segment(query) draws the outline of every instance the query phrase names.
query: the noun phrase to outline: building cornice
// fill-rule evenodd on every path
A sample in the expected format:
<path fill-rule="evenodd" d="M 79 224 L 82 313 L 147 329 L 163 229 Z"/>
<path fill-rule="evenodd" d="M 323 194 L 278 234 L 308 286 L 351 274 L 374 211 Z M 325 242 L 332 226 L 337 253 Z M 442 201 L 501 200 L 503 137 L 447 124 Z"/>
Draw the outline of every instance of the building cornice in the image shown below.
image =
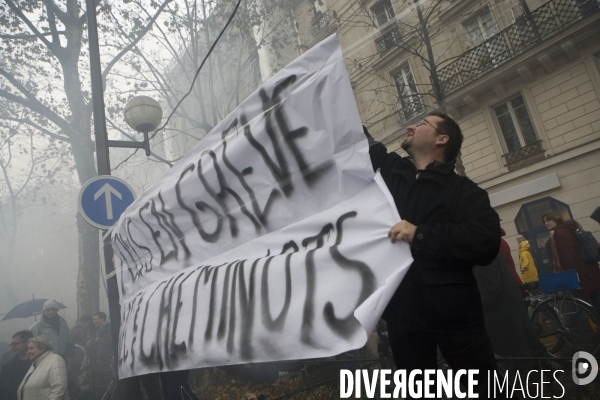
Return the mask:
<path fill-rule="evenodd" d="M 581 145 L 550 156 L 544 160 L 524 168 L 495 177 L 486 181 L 479 182 L 478 185 L 490 192 L 492 192 L 501 185 L 519 178 L 544 169 L 549 168 L 561 163 L 565 162 L 592 152 L 600 150 L 600 140 L 594 139 L 593 141 L 585 143 Z"/>
<path fill-rule="evenodd" d="M 474 3 L 481 3 L 481 0 L 455 0 L 453 5 L 449 6 L 444 10 L 440 12 L 439 16 L 440 22 L 447 23 L 451 22 L 461 15 L 465 10 L 472 8 Z"/>

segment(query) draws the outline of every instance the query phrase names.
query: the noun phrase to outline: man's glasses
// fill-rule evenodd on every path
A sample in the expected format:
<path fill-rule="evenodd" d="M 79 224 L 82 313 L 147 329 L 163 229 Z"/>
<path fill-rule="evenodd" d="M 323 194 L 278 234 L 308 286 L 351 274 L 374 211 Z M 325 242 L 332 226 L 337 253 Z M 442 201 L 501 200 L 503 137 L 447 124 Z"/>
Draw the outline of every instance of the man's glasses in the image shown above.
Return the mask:
<path fill-rule="evenodd" d="M 436 130 L 439 134 L 446 135 L 445 133 L 441 131 L 437 128 L 431 123 L 428 120 L 424 119 L 423 120 L 415 125 L 416 127 L 427 124 L 429 125 Z"/>

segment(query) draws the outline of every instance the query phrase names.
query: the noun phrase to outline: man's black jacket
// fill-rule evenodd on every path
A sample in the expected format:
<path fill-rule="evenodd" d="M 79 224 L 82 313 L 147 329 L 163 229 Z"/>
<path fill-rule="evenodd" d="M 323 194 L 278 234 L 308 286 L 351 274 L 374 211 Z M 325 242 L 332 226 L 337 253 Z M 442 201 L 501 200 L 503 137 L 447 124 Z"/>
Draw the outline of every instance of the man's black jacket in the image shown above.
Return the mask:
<path fill-rule="evenodd" d="M 476 265 L 488 265 L 499 251 L 500 235 L 499 217 L 490 205 L 488 194 L 468 178 L 459 176 L 454 172 L 455 162 L 437 162 L 431 164 L 417 176 L 417 170 L 413 162 L 394 153 L 387 153 L 385 146 L 373 140 L 367 133 L 370 143 L 370 155 L 374 170 L 379 170 L 393 197 L 401 218 L 411 223 L 417 227 L 413 241 L 410 247 L 414 262 L 383 316 L 394 330 L 415 327 L 429 329 L 442 325 L 459 329 L 476 324 L 483 324 L 480 299 L 472 269 Z M 390 228 L 397 221 L 390 221 Z"/>
<path fill-rule="evenodd" d="M 21 360 L 18 356 L 14 355 L 1 369 L 0 376 L 0 400 L 18 400 L 17 391 L 20 384 L 30 367 L 32 363 L 29 359 Z"/>

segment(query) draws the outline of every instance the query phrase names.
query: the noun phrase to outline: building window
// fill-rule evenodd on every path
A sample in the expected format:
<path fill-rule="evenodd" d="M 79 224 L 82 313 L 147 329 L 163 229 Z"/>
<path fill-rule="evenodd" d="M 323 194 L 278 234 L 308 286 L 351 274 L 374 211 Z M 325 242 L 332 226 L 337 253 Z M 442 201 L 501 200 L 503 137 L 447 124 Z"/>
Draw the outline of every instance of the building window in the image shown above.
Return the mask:
<path fill-rule="evenodd" d="M 408 61 L 400 66 L 392 75 L 398 92 L 399 98 L 400 115 L 402 122 L 407 122 L 422 112 L 424 108 Z"/>
<path fill-rule="evenodd" d="M 391 4 L 390 0 L 383 0 L 378 2 L 371 8 L 377 27 L 381 28 L 391 20 L 395 17 L 395 14 Z"/>
<path fill-rule="evenodd" d="M 509 153 L 538 141 L 530 116 L 521 93 L 510 100 L 494 107 L 495 114 L 502 136 L 505 146 L 505 150 Z"/>
<path fill-rule="evenodd" d="M 326 6 L 322 0 L 317 0 L 312 2 L 310 13 L 311 15 L 311 25 L 310 29 L 311 33 L 314 37 L 318 36 L 330 22 L 330 18 L 328 14 Z"/>
<path fill-rule="evenodd" d="M 495 67 L 501 62 L 508 58 L 508 47 L 503 36 L 498 34 L 499 30 L 491 12 L 490 8 L 486 6 L 472 18 L 468 20 L 463 24 L 472 49 L 471 56 L 479 71 L 482 72 L 489 68 Z"/>
<path fill-rule="evenodd" d="M 468 38 L 472 47 L 478 46 L 498 33 L 499 31 L 490 9 L 487 6 L 474 17 L 468 20 L 464 24 Z"/>
<path fill-rule="evenodd" d="M 596 11 L 600 7 L 600 3 L 596 0 L 575 0 L 575 2 L 578 8 L 580 14 L 584 17 Z"/>
<path fill-rule="evenodd" d="M 544 154 L 541 142 L 537 136 L 528 111 L 522 95 L 518 94 L 509 100 L 503 103 L 493 107 L 494 113 L 499 130 L 503 145 L 506 154 L 504 155 L 507 166 L 510 170 L 519 168 L 544 158 Z"/>
<path fill-rule="evenodd" d="M 401 33 L 400 29 L 396 26 L 384 32 L 383 31 L 380 38 L 376 39 L 376 44 L 379 52 L 381 56 L 382 55 L 392 48 L 396 47 L 400 44 L 402 40 Z"/>

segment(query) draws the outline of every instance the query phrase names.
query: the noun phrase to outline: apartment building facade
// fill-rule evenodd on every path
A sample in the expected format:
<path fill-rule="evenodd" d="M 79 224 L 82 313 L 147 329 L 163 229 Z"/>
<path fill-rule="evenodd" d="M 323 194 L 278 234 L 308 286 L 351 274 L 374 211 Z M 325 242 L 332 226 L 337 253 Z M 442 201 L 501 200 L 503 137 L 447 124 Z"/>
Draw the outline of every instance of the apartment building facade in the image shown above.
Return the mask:
<path fill-rule="evenodd" d="M 264 0 L 259 3 L 267 10 L 278 7 L 277 18 L 266 18 L 267 32 L 279 30 L 277 35 L 288 35 L 284 58 L 289 60 L 334 33 L 338 35 L 362 120 L 372 134 L 392 151 L 402 152 L 400 146 L 408 125 L 420 120 L 431 110 L 443 109 L 460 123 L 465 137 L 461 158 L 465 173 L 489 192 L 492 203 L 499 214 L 509 242 L 516 254 L 515 234 L 522 233 L 529 239 L 539 265 L 548 261 L 544 246 L 549 236 L 541 221 L 542 213 L 553 208 L 568 218 L 574 218 L 600 238 L 600 226 L 588 217 L 600 203 L 600 0 L 350 0 Z M 220 50 L 235 53 L 236 59 L 248 61 L 242 70 L 225 62 L 218 67 L 218 74 L 229 78 L 219 80 L 209 74 L 200 77 L 201 87 L 214 100 L 224 98 L 227 102 L 209 106 L 205 111 L 214 114 L 215 123 L 276 71 L 271 60 L 282 58 L 265 47 L 248 45 Z M 195 142 L 174 135 L 166 144 L 166 153 L 174 156 L 185 153 Z M 182 119 L 178 128 L 186 132 L 194 127 Z M 235 100 L 230 96 L 235 87 Z M 281 18 L 289 10 L 289 18 Z"/>
<path fill-rule="evenodd" d="M 600 226 L 588 217 L 600 203 L 600 0 L 457 0 L 453 1 L 435 0 L 417 2 L 393 0 L 364 1 L 319 0 L 297 2 L 295 13 L 300 44 L 308 48 L 336 31 L 341 42 L 362 120 L 373 135 L 393 151 L 399 151 L 408 125 L 417 121 L 433 109 L 443 109 L 460 122 L 465 138 L 461 158 L 466 174 L 489 192 L 492 203 L 499 214 L 509 242 L 516 254 L 515 234 L 522 233 L 531 241 L 536 261 L 542 265 L 547 263 L 545 245 L 550 235 L 541 222 L 541 214 L 550 209 L 558 210 L 566 218 L 574 218 L 600 238 Z"/>

